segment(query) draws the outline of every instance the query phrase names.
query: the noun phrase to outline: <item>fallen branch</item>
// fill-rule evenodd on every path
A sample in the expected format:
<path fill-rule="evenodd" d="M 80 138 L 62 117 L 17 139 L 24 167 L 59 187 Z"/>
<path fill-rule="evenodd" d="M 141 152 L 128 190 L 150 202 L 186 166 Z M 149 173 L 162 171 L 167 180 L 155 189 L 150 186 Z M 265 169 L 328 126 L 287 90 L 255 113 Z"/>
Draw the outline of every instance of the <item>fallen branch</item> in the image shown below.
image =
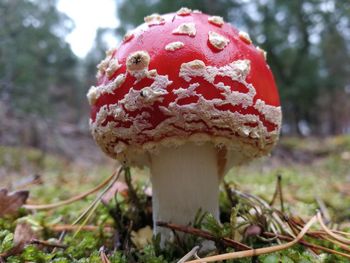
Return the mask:
<path fill-rule="evenodd" d="M 286 249 L 294 245 L 300 241 L 313 224 L 317 221 L 317 217 L 313 216 L 310 220 L 304 227 L 302 230 L 293 241 L 291 241 L 285 244 L 268 247 L 256 249 L 250 249 L 252 250 L 234 252 L 222 254 L 214 256 L 207 257 L 190 261 L 187 261 L 187 263 L 198 263 L 220 261 L 224 260 L 241 258 L 250 257 L 266 254 L 272 253 L 278 251 Z"/>

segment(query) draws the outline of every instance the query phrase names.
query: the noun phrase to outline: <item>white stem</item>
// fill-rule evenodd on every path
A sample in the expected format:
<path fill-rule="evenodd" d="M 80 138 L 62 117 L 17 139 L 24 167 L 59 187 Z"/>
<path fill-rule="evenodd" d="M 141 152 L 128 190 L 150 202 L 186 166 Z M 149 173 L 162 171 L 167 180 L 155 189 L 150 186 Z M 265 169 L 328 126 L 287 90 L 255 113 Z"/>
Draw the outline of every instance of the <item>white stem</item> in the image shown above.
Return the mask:
<path fill-rule="evenodd" d="M 219 182 L 217 158 L 217 152 L 214 146 L 210 144 L 197 145 L 192 143 L 190 143 L 174 148 L 163 147 L 158 153 L 151 156 L 151 168 L 153 191 L 153 218 L 154 224 L 158 221 L 172 222 L 178 224 L 186 225 L 193 221 L 196 214 L 200 208 L 204 211 L 209 212 L 216 218 L 219 218 L 218 196 L 219 194 Z M 154 234 L 161 233 L 162 239 L 168 239 L 171 231 L 161 228 L 154 225 Z"/>

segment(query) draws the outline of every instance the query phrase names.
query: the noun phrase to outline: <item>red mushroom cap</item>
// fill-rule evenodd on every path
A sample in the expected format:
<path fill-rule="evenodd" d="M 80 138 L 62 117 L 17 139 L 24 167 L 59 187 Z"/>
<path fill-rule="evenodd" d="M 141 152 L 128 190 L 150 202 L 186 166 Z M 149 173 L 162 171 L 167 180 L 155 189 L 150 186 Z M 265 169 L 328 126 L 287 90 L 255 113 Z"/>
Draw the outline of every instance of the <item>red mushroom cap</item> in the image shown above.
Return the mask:
<path fill-rule="evenodd" d="M 126 35 L 118 49 L 107 52 L 107 57 L 98 66 L 98 85 L 90 88 L 88 96 L 91 107 L 90 127 L 95 140 L 109 156 L 122 160 L 134 161 L 146 152 L 157 150 L 160 145 L 179 145 L 189 141 L 201 143 L 211 142 L 220 147 L 224 147 L 227 151 L 240 152 L 239 158 L 234 154 L 239 162 L 268 153 L 278 138 L 281 122 L 281 111 L 278 93 L 273 76 L 266 62 L 266 53 L 253 45 L 247 33 L 241 32 L 227 23 L 220 17 L 208 15 L 182 7 L 177 13 L 162 15 L 155 14 L 145 18 L 145 23 Z"/>

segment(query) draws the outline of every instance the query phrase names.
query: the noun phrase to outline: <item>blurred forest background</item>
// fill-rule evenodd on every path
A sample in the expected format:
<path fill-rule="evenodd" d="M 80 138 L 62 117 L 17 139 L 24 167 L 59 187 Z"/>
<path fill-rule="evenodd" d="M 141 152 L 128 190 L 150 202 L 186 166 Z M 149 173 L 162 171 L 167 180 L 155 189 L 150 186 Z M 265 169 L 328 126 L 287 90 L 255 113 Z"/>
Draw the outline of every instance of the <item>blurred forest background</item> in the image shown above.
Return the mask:
<path fill-rule="evenodd" d="M 89 109 L 86 98 L 87 89 L 95 83 L 96 64 L 104 57 L 104 51 L 108 48 L 104 36 L 113 32 L 116 38 L 121 39 L 126 31 L 143 22 L 143 17 L 156 12 L 161 14 L 175 11 L 184 6 L 193 9 L 198 9 L 209 14 L 222 16 L 226 21 L 249 33 L 254 43 L 267 51 L 269 64 L 273 71 L 279 88 L 284 115 L 283 135 L 316 136 L 324 136 L 350 133 L 350 1 L 338 0 L 295 0 L 291 1 L 279 0 L 191 0 L 185 1 L 161 0 L 116 0 L 116 16 L 120 22 L 119 28 L 102 28 L 98 29 L 94 46 L 84 59 L 76 57 L 64 39 L 74 27 L 73 21 L 68 17 L 57 10 L 55 0 L 0 0 L 0 145 L 37 147 L 44 151 L 54 151 L 74 158 L 88 154 L 94 156 L 94 146 L 88 130 L 88 121 Z"/>

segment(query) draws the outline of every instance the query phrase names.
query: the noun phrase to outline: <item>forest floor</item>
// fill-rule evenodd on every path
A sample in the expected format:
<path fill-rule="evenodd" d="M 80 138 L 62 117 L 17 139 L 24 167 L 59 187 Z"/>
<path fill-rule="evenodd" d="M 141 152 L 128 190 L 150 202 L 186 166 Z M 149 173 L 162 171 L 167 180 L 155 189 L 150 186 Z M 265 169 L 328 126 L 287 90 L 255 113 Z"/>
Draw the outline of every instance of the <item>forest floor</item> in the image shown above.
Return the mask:
<path fill-rule="evenodd" d="M 157 238 L 152 238 L 150 183 L 148 171 L 135 168 L 123 169 L 118 180 L 111 176 L 119 165 L 103 156 L 96 161 L 77 161 L 53 154 L 44 153 L 37 149 L 0 146 L 0 187 L 9 191 L 0 190 L 0 262 L 176 262 L 199 244 L 201 240 L 193 229 L 187 229 L 190 233 L 185 240 L 161 249 Z M 221 225 L 216 223 L 210 215 L 199 215 L 193 226 L 199 230 L 200 234 L 207 233 L 218 247 L 210 255 L 221 254 L 239 249 L 240 244 L 256 248 L 267 248 L 283 244 L 294 239 L 308 221 L 313 219 L 317 209 L 321 211 L 325 222 L 330 228 L 350 232 L 350 135 L 326 138 L 283 138 L 271 156 L 260 159 L 247 166 L 234 168 L 230 171 L 221 187 Z M 339 232 L 331 232 L 335 235 L 328 236 L 322 231 L 326 231 L 318 222 L 298 244 L 272 253 L 255 256 L 247 252 L 248 257 L 229 262 L 350 262 L 349 258 L 337 254 L 343 253 L 350 256 L 346 235 Z M 50 204 L 71 198 L 96 187 L 108 178 L 105 188 L 75 202 L 50 209 L 31 206 L 33 204 Z M 225 238 L 238 241 L 230 245 L 224 242 Z M 23 190 L 30 191 L 28 200 L 26 194 Z M 209 254 L 199 253 L 202 258 Z M 26 200 L 27 207 L 21 207 Z M 319 247 L 310 247 L 310 243 Z M 133 182 L 129 183 L 130 175 Z M 282 235 L 276 238 L 276 234 Z"/>

